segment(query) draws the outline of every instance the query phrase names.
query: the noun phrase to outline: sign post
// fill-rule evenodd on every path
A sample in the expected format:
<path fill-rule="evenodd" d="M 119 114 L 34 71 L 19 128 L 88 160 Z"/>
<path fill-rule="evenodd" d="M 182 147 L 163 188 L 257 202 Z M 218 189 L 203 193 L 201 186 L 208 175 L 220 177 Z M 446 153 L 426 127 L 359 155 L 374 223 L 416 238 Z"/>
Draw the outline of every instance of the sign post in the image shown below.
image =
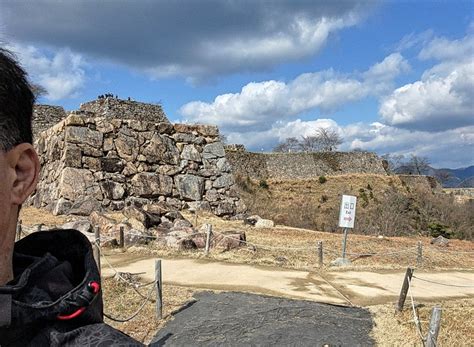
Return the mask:
<path fill-rule="evenodd" d="M 343 232 L 344 234 L 343 238 L 342 251 L 342 258 L 339 258 L 332 262 L 333 265 L 350 265 L 350 260 L 346 258 L 346 251 L 347 241 L 348 229 L 354 228 L 356 209 L 357 197 L 348 195 L 342 195 L 341 205 L 340 209 L 339 220 L 339 227 L 343 228 Z"/>

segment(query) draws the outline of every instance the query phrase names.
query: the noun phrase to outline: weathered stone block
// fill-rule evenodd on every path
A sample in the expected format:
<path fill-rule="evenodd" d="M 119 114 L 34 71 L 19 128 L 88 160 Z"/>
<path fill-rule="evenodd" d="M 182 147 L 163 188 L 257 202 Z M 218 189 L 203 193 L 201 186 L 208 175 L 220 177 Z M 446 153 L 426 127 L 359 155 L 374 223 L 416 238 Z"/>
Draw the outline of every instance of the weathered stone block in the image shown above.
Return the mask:
<path fill-rule="evenodd" d="M 205 159 L 209 159 L 220 158 L 225 156 L 225 152 L 223 144 L 220 142 L 216 142 L 205 145 L 203 151 L 203 156 Z"/>
<path fill-rule="evenodd" d="M 104 195 L 107 199 L 116 200 L 122 199 L 122 198 L 125 194 L 125 190 L 121 184 L 115 182 L 110 180 L 107 180 L 100 183 L 101 188 Z"/>
<path fill-rule="evenodd" d="M 134 138 L 123 134 L 119 134 L 119 135 L 114 141 L 117 152 L 120 157 L 129 161 L 133 161 L 136 160 L 138 153 L 138 141 Z"/>
<path fill-rule="evenodd" d="M 63 197 L 71 201 L 75 201 L 85 196 L 99 200 L 102 200 L 102 195 L 100 187 L 89 170 L 72 168 L 67 167 L 63 170 L 60 177 L 58 187 L 60 197 Z"/>
<path fill-rule="evenodd" d="M 103 171 L 113 173 L 117 172 L 117 173 L 122 171 L 124 167 L 124 164 L 121 158 L 101 158 L 101 164 Z"/>
<path fill-rule="evenodd" d="M 80 149 L 76 146 L 71 144 L 67 144 L 63 153 L 63 155 L 62 159 L 66 167 L 70 167 L 81 168 L 82 162 L 82 153 Z"/>
<path fill-rule="evenodd" d="M 66 133 L 65 138 L 66 142 L 75 143 L 87 144 L 95 148 L 101 148 L 103 141 L 103 134 L 98 131 L 92 130 L 86 127 L 70 126 L 66 128 Z"/>
<path fill-rule="evenodd" d="M 219 177 L 214 181 L 213 186 L 215 188 L 227 188 L 231 186 L 234 183 L 234 179 L 232 174 L 223 174 L 223 175 Z"/>
<path fill-rule="evenodd" d="M 99 158 L 83 156 L 82 158 L 83 166 L 90 169 L 92 171 L 99 171 L 102 169 L 101 166 L 101 161 Z"/>
<path fill-rule="evenodd" d="M 193 175 L 179 175 L 175 177 L 175 181 L 179 194 L 182 199 L 189 200 L 195 200 L 193 201 L 201 200 L 202 198 L 204 187 L 204 178 Z"/>
<path fill-rule="evenodd" d="M 194 145 L 190 144 L 191 145 L 186 145 L 184 146 L 181 154 L 181 158 L 198 162 L 200 162 L 202 158 L 201 155 L 198 150 Z"/>
<path fill-rule="evenodd" d="M 169 164 L 177 164 L 179 161 L 179 152 L 173 140 L 166 136 L 158 134 L 155 134 L 147 145 L 143 148 L 142 153 L 146 158 L 149 163 L 154 163 L 163 162 Z"/>
<path fill-rule="evenodd" d="M 173 181 L 171 177 L 152 173 L 143 172 L 135 175 L 131 180 L 131 189 L 133 194 L 137 196 L 144 197 L 156 197 L 162 195 L 168 196 L 171 195 L 173 185 Z"/>

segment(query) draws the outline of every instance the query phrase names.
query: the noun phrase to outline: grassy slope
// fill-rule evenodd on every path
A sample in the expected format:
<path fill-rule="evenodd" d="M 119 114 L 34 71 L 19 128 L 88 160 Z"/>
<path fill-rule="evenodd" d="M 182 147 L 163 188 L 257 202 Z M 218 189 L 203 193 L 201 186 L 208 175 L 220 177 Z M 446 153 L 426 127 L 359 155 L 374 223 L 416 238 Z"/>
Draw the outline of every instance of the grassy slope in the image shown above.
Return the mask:
<path fill-rule="evenodd" d="M 240 188 L 242 197 L 248 207 L 250 212 L 273 220 L 279 224 L 315 230 L 330 231 L 338 231 L 337 225 L 341 196 L 342 194 L 358 196 L 356 224 L 353 232 L 363 234 L 382 234 L 388 236 L 399 236 L 416 234 L 421 231 L 426 231 L 428 223 L 442 221 L 450 217 L 450 223 L 454 220 L 462 221 L 463 225 L 452 225 L 457 230 L 464 230 L 463 238 L 470 238 L 472 233 L 472 224 L 468 226 L 469 220 L 473 220 L 473 213 L 465 206 L 456 210 L 450 202 L 450 197 L 440 191 L 433 191 L 427 182 L 420 181 L 414 185 L 407 185 L 397 176 L 373 175 L 353 175 L 326 176 L 326 182 L 322 183 L 317 179 L 303 180 L 268 180 L 264 182 L 253 181 L 248 179 L 238 179 L 237 183 Z M 458 219 L 454 213 L 466 213 Z M 449 214 L 442 212 L 449 209 L 453 209 Z M 438 204 L 435 209 L 431 207 Z"/>

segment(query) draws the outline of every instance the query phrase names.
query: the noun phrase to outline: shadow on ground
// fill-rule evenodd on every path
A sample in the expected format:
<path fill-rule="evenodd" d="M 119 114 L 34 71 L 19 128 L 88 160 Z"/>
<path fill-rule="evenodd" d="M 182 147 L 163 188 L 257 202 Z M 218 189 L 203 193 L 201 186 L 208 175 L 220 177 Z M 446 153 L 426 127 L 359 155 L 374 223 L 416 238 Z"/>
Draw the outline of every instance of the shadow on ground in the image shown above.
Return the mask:
<path fill-rule="evenodd" d="M 194 303 L 176 314 L 173 320 L 168 323 L 155 337 L 150 346 L 236 346 L 247 345 L 270 346 L 321 346 L 325 345 L 334 346 L 366 346 L 376 344 L 370 336 L 373 324 L 369 311 L 361 308 L 339 306 L 298 300 L 294 300 L 243 293 L 229 292 L 222 293 L 202 292 L 196 294 Z"/>

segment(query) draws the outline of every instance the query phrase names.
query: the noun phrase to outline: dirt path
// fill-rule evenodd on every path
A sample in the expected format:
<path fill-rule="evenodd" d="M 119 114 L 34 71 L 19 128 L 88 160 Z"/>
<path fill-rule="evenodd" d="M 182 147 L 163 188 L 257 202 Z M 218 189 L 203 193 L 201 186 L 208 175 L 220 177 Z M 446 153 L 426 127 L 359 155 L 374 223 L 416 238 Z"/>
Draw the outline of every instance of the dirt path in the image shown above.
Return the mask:
<path fill-rule="evenodd" d="M 206 289 L 238 291 L 290 298 L 302 299 L 335 304 L 351 304 L 363 306 L 394 302 L 398 296 L 404 277 L 404 271 L 384 271 L 372 272 L 362 271 L 312 272 L 250 265 L 236 264 L 189 259 L 162 259 L 163 282 L 171 284 Z M 420 301 L 441 299 L 474 297 L 474 271 L 426 272 L 417 269 L 414 275 L 418 277 L 412 280 L 413 295 Z M 107 257 L 112 265 L 119 271 L 124 272 L 137 273 L 146 272 L 142 276 L 145 281 L 152 281 L 154 277 L 154 259 L 139 257 L 130 258 L 130 254 L 116 254 Z M 107 276 L 115 274 L 107 265 L 103 263 L 103 275 Z M 440 284 L 427 282 L 422 280 L 437 282 Z"/>

